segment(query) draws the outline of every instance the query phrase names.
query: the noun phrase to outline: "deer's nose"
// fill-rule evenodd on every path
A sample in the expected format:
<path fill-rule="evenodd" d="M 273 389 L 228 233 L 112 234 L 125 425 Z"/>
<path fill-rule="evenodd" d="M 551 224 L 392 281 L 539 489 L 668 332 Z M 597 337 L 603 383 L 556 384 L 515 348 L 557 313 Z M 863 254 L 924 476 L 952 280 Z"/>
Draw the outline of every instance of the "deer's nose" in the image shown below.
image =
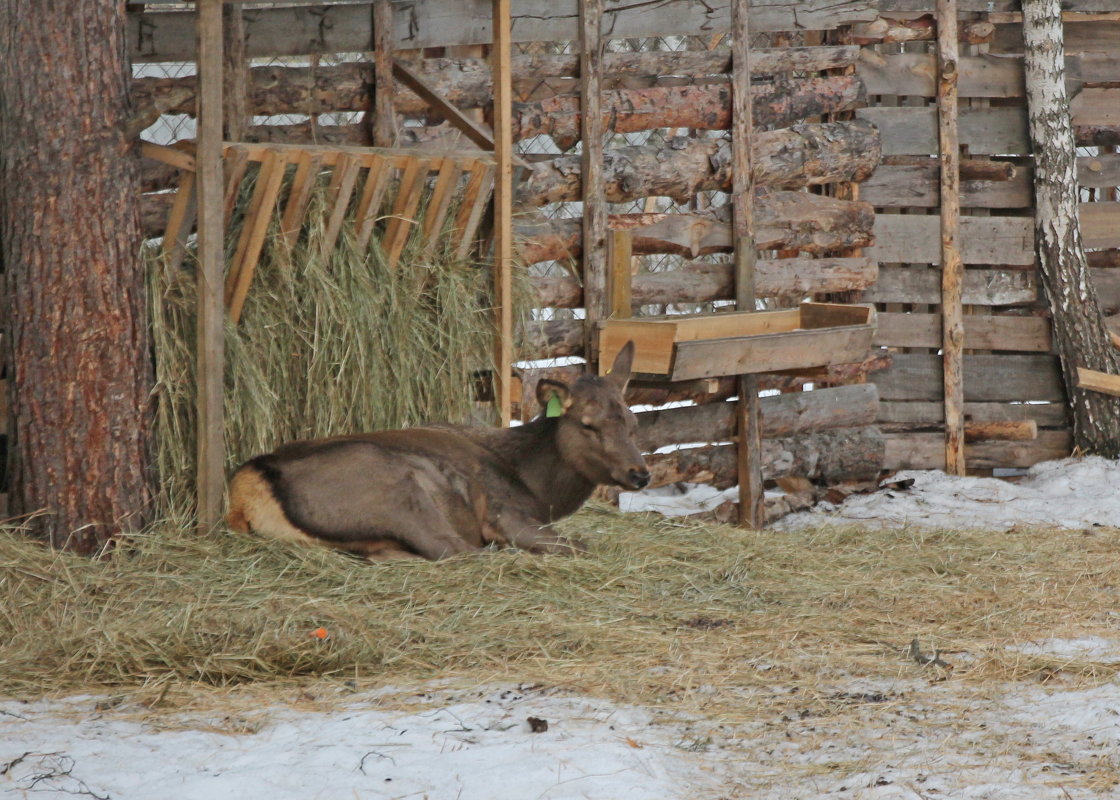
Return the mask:
<path fill-rule="evenodd" d="M 650 483 L 651 475 L 647 470 L 631 469 L 628 475 L 629 480 L 632 486 L 636 489 L 642 489 Z"/>

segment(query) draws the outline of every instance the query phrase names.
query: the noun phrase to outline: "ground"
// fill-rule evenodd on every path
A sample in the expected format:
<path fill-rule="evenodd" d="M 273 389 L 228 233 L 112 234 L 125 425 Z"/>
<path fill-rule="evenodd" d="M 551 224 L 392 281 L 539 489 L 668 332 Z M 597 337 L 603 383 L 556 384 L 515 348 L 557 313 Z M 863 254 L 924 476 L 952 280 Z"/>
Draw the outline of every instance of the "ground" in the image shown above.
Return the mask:
<path fill-rule="evenodd" d="M 465 800 L 612 798 L 1120 798 L 1120 686 L 1113 668 L 1120 663 L 1120 611 L 1103 607 L 1090 609 L 1094 634 L 1070 637 L 1065 629 L 1038 629 L 1034 640 L 1007 642 L 1000 658 L 1023 669 L 995 671 L 989 680 L 960 679 L 961 672 L 981 673 L 993 650 L 956 649 L 938 654 L 901 648 L 877 650 L 881 662 L 895 666 L 870 679 L 846 672 L 846 651 L 813 653 L 825 676 L 807 692 L 780 660 L 761 657 L 744 667 L 755 674 L 729 677 L 711 714 L 700 701 L 687 713 L 672 704 L 636 706 L 572 692 L 562 681 L 529 685 L 503 681 L 443 682 L 368 691 L 338 680 L 271 692 L 253 688 L 203 693 L 165 709 L 158 700 L 142 702 L 131 696 L 90 695 L 0 703 L 0 788 L 15 797 L 188 798 L 461 798 Z M 1120 466 L 1097 458 L 1044 464 L 1016 484 L 980 479 L 950 479 L 938 473 L 913 473 L 914 486 L 851 499 L 843 506 L 787 522 L 796 526 L 857 517 L 867 525 L 1027 528 L 1041 524 L 1111 538 Z M 733 686 L 756 712 L 739 717 L 727 708 L 728 684 Z M 695 699 L 718 690 L 701 682 L 688 688 Z M 735 628 L 712 635 L 744 635 Z M 942 602 L 931 590 L 930 608 Z"/>

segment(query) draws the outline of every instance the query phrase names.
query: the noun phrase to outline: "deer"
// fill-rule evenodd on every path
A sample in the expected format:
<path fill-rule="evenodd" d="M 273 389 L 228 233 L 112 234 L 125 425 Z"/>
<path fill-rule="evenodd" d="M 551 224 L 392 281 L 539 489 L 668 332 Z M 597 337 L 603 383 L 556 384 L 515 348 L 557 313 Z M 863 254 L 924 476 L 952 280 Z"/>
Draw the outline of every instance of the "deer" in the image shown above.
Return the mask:
<path fill-rule="evenodd" d="M 243 463 L 230 479 L 227 523 L 233 530 L 296 543 L 322 545 L 372 560 L 417 557 L 435 560 L 491 548 L 512 547 L 538 554 L 585 552 L 584 543 L 560 534 L 552 525 L 580 509 L 600 484 L 635 491 L 647 486 L 652 478 L 636 441 L 637 419 L 623 400 L 634 357 L 634 342 L 628 342 L 618 353 L 607 375 L 585 374 L 570 384 L 541 378 L 535 396 L 545 411 L 521 426 L 496 428 L 441 424 L 293 442 Z"/>

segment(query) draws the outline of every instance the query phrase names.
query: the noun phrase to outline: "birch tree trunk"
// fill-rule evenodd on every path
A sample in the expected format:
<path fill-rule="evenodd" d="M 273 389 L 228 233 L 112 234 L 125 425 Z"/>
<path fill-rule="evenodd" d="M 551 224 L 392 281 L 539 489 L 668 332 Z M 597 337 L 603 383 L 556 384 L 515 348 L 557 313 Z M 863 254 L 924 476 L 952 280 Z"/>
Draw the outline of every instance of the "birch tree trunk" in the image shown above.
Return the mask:
<path fill-rule="evenodd" d="M 1120 360 L 1111 344 L 1088 268 L 1079 223 L 1074 140 L 1066 91 L 1064 47 L 1060 0 L 1023 0 L 1026 84 L 1032 145 L 1035 160 L 1036 224 L 1040 265 L 1052 313 L 1054 340 L 1060 359 L 1074 420 L 1074 444 L 1082 451 L 1109 457 L 1120 455 L 1120 400 L 1076 387 L 1078 366 L 1113 374 L 1120 373 Z"/>

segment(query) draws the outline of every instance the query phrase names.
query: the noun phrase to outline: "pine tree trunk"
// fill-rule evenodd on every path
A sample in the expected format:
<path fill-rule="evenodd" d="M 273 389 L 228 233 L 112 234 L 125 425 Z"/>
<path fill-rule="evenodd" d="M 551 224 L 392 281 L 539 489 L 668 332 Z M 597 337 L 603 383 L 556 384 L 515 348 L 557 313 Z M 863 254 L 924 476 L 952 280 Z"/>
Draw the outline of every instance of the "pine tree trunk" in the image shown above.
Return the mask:
<path fill-rule="evenodd" d="M 124 6 L 119 0 L 6 0 L 0 4 L 0 240 L 5 276 L 6 349 L 11 415 L 9 430 L 9 501 L 12 515 L 35 515 L 30 527 L 53 544 L 89 554 L 123 528 L 144 524 L 150 508 L 149 403 L 153 383 L 138 214 L 139 165 L 134 142 L 125 140 L 130 111 Z"/>
<path fill-rule="evenodd" d="M 1120 399 L 1075 387 L 1078 366 L 1114 374 L 1120 372 L 1120 360 L 1110 342 L 1087 265 L 1079 224 L 1074 140 L 1065 85 L 1064 41 L 1059 0 L 1023 0 L 1026 83 L 1031 141 L 1035 159 L 1036 224 L 1040 265 L 1053 319 L 1053 331 L 1073 412 L 1075 445 L 1084 452 L 1113 457 L 1120 455 Z"/>

